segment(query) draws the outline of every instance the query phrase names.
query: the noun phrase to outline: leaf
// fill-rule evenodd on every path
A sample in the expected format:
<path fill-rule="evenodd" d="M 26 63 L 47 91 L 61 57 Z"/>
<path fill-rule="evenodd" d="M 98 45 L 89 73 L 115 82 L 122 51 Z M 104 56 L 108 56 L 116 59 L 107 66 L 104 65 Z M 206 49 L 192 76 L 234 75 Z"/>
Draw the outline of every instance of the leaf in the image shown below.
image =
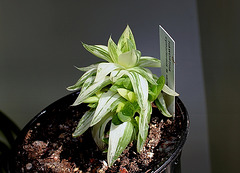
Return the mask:
<path fill-rule="evenodd" d="M 152 72 L 148 69 L 147 69 L 140 67 L 132 67 L 134 68 L 130 68 L 129 71 L 137 72 L 138 73 L 144 77 L 144 78 L 148 80 L 148 82 L 154 85 L 158 85 L 157 84 L 153 77 Z"/>
<path fill-rule="evenodd" d="M 137 100 L 136 97 L 135 93 L 130 91 L 129 93 L 128 91 L 128 100 L 133 103 L 134 102 Z"/>
<path fill-rule="evenodd" d="M 128 72 L 125 70 L 116 70 L 118 71 L 115 70 L 111 72 L 110 76 L 110 80 L 113 82 L 115 82 L 126 74 Z"/>
<path fill-rule="evenodd" d="M 114 109 L 112 105 L 118 106 L 113 103 L 118 100 L 121 96 L 117 93 L 113 92 L 109 90 L 107 93 L 103 93 L 100 98 L 98 104 L 98 106 L 97 107 L 90 126 L 93 126 L 97 123 L 103 118 L 113 109 Z"/>
<path fill-rule="evenodd" d="M 81 90 L 80 94 L 83 94 L 81 93 L 85 92 L 86 89 L 94 82 L 95 78 L 95 76 L 90 76 L 92 77 L 87 78 L 83 84 L 81 88 Z"/>
<path fill-rule="evenodd" d="M 123 83 L 125 79 L 125 77 L 121 77 L 123 78 L 119 78 L 115 83 L 115 85 L 122 86 L 123 86 Z"/>
<path fill-rule="evenodd" d="M 122 97 L 131 102 L 132 102 L 136 101 L 136 97 L 135 93 L 131 91 L 124 88 L 118 88 L 117 91 Z"/>
<path fill-rule="evenodd" d="M 111 106 L 111 111 L 116 111 L 116 113 L 118 113 L 124 105 L 124 104 L 126 100 L 124 98 L 120 97 L 119 99 L 114 102 Z"/>
<path fill-rule="evenodd" d="M 167 109 L 167 107 L 162 93 L 160 93 L 158 97 L 155 101 L 156 105 L 163 115 L 167 117 L 172 117 L 172 116 Z"/>
<path fill-rule="evenodd" d="M 123 108 L 125 104 L 125 100 L 124 102 L 120 102 L 117 106 L 116 113 L 120 112 Z"/>
<path fill-rule="evenodd" d="M 68 87 L 67 90 L 72 91 L 74 91 L 80 89 L 85 81 L 90 77 L 95 74 L 97 70 L 93 68 L 84 73 L 81 77 L 76 83 L 76 84 L 73 85 Z"/>
<path fill-rule="evenodd" d="M 131 81 L 133 88 L 135 94 L 137 98 L 137 101 L 141 110 L 141 111 L 145 111 L 147 109 L 148 95 L 148 83 L 146 79 L 139 74 L 135 72 L 128 72 L 127 74 Z"/>
<path fill-rule="evenodd" d="M 86 103 L 94 103 L 98 102 L 99 98 L 96 96 L 93 96 L 89 97 L 82 102 Z"/>
<path fill-rule="evenodd" d="M 123 123 L 120 119 L 119 120 L 118 114 L 115 114 L 112 119 L 112 123 L 115 125 L 119 125 Z"/>
<path fill-rule="evenodd" d="M 149 96 L 148 100 L 151 101 L 152 101 L 156 100 L 162 89 L 165 83 L 165 79 L 164 76 L 160 76 L 157 81 L 157 85 L 153 85 L 151 88 L 150 93 L 149 91 Z"/>
<path fill-rule="evenodd" d="M 110 84 L 111 82 L 109 78 L 110 77 L 105 77 L 104 79 L 98 82 L 95 82 L 90 86 L 82 93 L 80 93 L 75 101 L 72 106 L 75 106 L 80 104 L 86 99 L 91 96 L 99 90 L 106 86 Z"/>
<path fill-rule="evenodd" d="M 138 66 L 145 67 L 161 67 L 161 61 L 158 59 L 153 57 L 143 56 L 142 56 L 139 61 Z"/>
<path fill-rule="evenodd" d="M 101 63 L 98 65 L 96 77 L 95 80 L 95 82 L 97 82 L 101 80 L 105 77 L 112 71 L 118 68 L 119 68 L 116 64 L 112 63 Z"/>
<path fill-rule="evenodd" d="M 124 78 L 123 83 L 122 83 L 125 88 L 129 90 L 133 91 L 133 90 L 132 84 L 129 78 Z"/>
<path fill-rule="evenodd" d="M 76 67 L 76 66 L 74 67 L 81 71 L 88 71 L 93 69 L 97 69 L 97 68 L 99 64 L 98 62 L 97 64 L 93 64 L 89 66 L 85 67 Z"/>
<path fill-rule="evenodd" d="M 90 123 L 93 117 L 94 113 L 94 109 L 91 109 L 85 113 L 80 120 L 77 127 L 76 128 L 73 134 L 72 135 L 73 137 L 77 137 L 81 135 L 90 127 Z"/>
<path fill-rule="evenodd" d="M 117 92 L 117 89 L 121 88 L 120 87 L 116 85 L 112 85 L 109 89 L 110 90 L 113 92 Z"/>
<path fill-rule="evenodd" d="M 179 96 L 179 94 L 170 88 L 165 84 L 164 85 L 162 89 L 163 92 L 171 96 Z"/>
<path fill-rule="evenodd" d="M 134 127 L 131 122 L 125 122 L 119 125 L 115 125 L 112 123 L 110 128 L 109 141 L 108 151 L 107 155 L 108 165 L 110 166 L 114 165 L 113 164 L 123 151 L 131 141 L 132 136 L 133 132 L 133 127 Z"/>
<path fill-rule="evenodd" d="M 129 91 L 127 89 L 123 88 L 120 88 L 116 90 L 118 91 L 116 92 L 120 93 L 118 94 L 127 100 L 130 99 L 128 97 L 128 93 Z"/>
<path fill-rule="evenodd" d="M 132 49 L 136 50 L 136 45 L 133 34 L 129 26 L 127 25 L 126 29 L 125 29 L 120 38 L 118 42 L 118 47 L 123 53 L 128 51 Z"/>
<path fill-rule="evenodd" d="M 135 113 L 135 109 L 133 105 L 129 102 L 125 102 L 124 106 L 123 107 L 120 111 L 119 113 L 118 111 L 118 116 L 119 120 L 123 121 L 121 122 L 131 121 Z"/>
<path fill-rule="evenodd" d="M 148 101 L 147 105 L 147 109 L 145 111 L 141 112 L 139 118 L 138 122 L 139 126 L 139 131 L 137 145 L 137 151 L 140 152 L 143 148 L 143 146 L 146 140 L 148 133 L 149 125 L 147 124 L 149 124 L 152 112 L 152 109 L 151 102 Z"/>
<path fill-rule="evenodd" d="M 120 53 L 116 45 L 112 39 L 111 40 L 111 36 L 108 41 L 108 49 L 110 56 L 112 60 L 112 62 L 117 63 L 118 61 L 117 60 Z"/>
<path fill-rule="evenodd" d="M 102 45 L 88 45 L 84 43 L 82 43 L 84 48 L 94 55 L 109 62 L 113 62 L 108 51 L 107 50 L 106 46 Z"/>
<path fill-rule="evenodd" d="M 96 108 L 97 107 L 97 103 L 89 103 L 87 106 L 91 108 Z"/>
<path fill-rule="evenodd" d="M 118 56 L 118 64 L 122 65 L 124 67 L 128 68 L 136 66 L 138 64 L 140 56 L 139 55 L 138 51 L 136 50 L 130 50 L 130 51 L 123 53 Z"/>
<path fill-rule="evenodd" d="M 98 147 L 102 150 L 104 150 L 105 146 L 105 142 L 103 142 L 103 141 L 105 137 L 105 133 L 104 135 L 105 129 L 107 124 L 112 118 L 113 113 L 108 113 L 108 115 L 107 115 L 99 122 L 94 126 L 93 125 L 92 131 L 92 135 L 94 140 Z"/>

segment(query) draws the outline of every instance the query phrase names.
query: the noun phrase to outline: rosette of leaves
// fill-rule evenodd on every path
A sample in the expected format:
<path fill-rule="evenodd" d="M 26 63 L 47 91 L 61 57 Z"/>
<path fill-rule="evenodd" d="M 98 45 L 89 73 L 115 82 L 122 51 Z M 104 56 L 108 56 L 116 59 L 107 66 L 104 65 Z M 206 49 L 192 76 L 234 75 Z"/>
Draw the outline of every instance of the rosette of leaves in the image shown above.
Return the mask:
<path fill-rule="evenodd" d="M 110 36 L 107 46 L 101 45 L 88 45 L 83 43 L 84 48 L 91 53 L 106 61 L 78 69 L 85 72 L 77 82 L 76 84 L 67 88 L 68 90 L 72 91 L 81 89 L 79 94 L 73 105 L 73 107 L 82 103 L 87 103 L 90 108 L 82 117 L 72 137 L 77 137 L 84 133 L 89 128 L 91 128 L 93 138 L 100 149 L 107 150 L 107 160 L 110 167 L 115 161 L 131 141 L 135 142 L 137 147 L 137 151 L 141 152 L 148 134 L 149 124 L 152 112 L 152 103 L 155 102 L 162 114 L 168 117 L 173 116 L 168 112 L 162 92 L 172 96 L 177 96 L 178 94 L 165 85 L 165 80 L 163 76 L 158 77 L 145 67 L 161 67 L 161 63 L 159 59 L 147 56 L 141 56 L 141 52 L 137 50 L 134 38 L 131 29 L 127 26 L 116 45 Z"/>

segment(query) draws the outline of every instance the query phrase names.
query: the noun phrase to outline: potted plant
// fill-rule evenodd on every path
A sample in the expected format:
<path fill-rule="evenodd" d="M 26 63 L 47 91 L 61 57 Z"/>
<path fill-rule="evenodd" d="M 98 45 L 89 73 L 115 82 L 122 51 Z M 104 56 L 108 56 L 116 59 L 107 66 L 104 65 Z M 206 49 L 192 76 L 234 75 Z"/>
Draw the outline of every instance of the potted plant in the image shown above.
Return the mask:
<path fill-rule="evenodd" d="M 161 63 L 159 59 L 147 56 L 141 56 L 141 52 L 137 50 L 134 38 L 131 30 L 128 25 L 116 45 L 110 36 L 107 46 L 99 45 L 88 45 L 83 43 L 84 48 L 96 56 L 105 61 L 78 69 L 85 72 L 78 81 L 74 85 L 66 88 L 74 93 L 63 98 L 48 107 L 36 116 L 23 130 L 16 143 L 15 159 L 16 163 L 12 165 L 12 168 L 21 172 L 124 172 L 137 172 L 164 171 L 164 169 L 176 169 L 171 167 L 171 163 L 179 159 L 182 147 L 185 141 L 188 130 L 188 116 L 185 108 L 180 100 L 176 98 L 176 114 L 174 117 L 169 112 L 163 95 L 179 96 L 176 92 L 172 90 L 165 84 L 165 80 L 163 76 L 158 77 L 145 67 L 160 67 Z"/>

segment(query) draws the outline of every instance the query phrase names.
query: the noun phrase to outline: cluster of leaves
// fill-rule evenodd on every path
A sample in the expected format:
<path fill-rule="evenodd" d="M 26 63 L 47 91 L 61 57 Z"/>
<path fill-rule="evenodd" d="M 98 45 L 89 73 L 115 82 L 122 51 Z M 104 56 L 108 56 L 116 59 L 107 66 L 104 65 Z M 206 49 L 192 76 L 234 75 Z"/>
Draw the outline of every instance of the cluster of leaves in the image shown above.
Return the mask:
<path fill-rule="evenodd" d="M 84 48 L 96 56 L 106 61 L 78 69 L 85 72 L 77 82 L 75 85 L 68 87 L 68 90 L 73 91 L 81 88 L 80 94 L 72 105 L 75 106 L 86 102 L 90 108 L 82 117 L 73 135 L 75 137 L 79 136 L 84 133 L 87 129 L 91 127 L 93 138 L 100 149 L 105 150 L 107 149 L 107 158 L 109 166 L 112 166 L 114 162 L 131 141 L 136 141 L 137 151 L 141 151 L 148 135 L 149 123 L 152 112 L 152 102 L 154 102 L 162 113 L 168 117 L 172 116 L 167 109 L 162 92 L 174 96 L 179 95 L 164 84 L 165 80 L 163 76 L 158 77 L 145 67 L 161 67 L 161 63 L 159 59 L 147 56 L 141 56 L 141 52 L 137 50 L 134 38 L 131 29 L 127 26 L 116 45 L 110 36 L 107 46 L 99 45 L 88 45 L 83 43 Z M 110 128 L 107 127 L 110 123 Z"/>

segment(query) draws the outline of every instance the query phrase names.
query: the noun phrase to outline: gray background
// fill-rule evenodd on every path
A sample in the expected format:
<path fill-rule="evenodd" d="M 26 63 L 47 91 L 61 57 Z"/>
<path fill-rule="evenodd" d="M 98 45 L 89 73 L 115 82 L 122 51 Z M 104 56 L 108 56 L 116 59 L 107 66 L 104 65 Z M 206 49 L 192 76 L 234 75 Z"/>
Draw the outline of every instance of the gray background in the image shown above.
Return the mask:
<path fill-rule="evenodd" d="M 182 155 L 182 173 L 236 172 L 239 159 L 235 154 L 239 154 L 239 115 L 237 108 L 239 104 L 237 100 L 239 86 L 238 73 L 239 58 L 237 58 L 237 51 L 239 44 L 237 18 L 237 2 L 233 1 L 200 0 L 187 0 L 181 1 L 177 0 L 165 1 L 148 0 L 128 1 L 124 0 L 112 1 L 74 0 L 62 1 L 0 0 L 0 109 L 11 117 L 21 128 L 35 115 L 45 107 L 63 96 L 70 93 L 64 89 L 75 82 L 82 73 L 76 70 L 73 66 L 86 66 L 99 60 L 85 51 L 80 42 L 82 41 L 89 44 L 106 44 L 110 34 L 116 42 L 128 23 L 134 34 L 138 48 L 143 54 L 159 58 L 159 48 L 158 27 L 160 23 L 176 41 L 176 89 L 188 110 L 191 120 L 190 133 Z M 158 75 L 161 71 L 153 69 Z"/>

